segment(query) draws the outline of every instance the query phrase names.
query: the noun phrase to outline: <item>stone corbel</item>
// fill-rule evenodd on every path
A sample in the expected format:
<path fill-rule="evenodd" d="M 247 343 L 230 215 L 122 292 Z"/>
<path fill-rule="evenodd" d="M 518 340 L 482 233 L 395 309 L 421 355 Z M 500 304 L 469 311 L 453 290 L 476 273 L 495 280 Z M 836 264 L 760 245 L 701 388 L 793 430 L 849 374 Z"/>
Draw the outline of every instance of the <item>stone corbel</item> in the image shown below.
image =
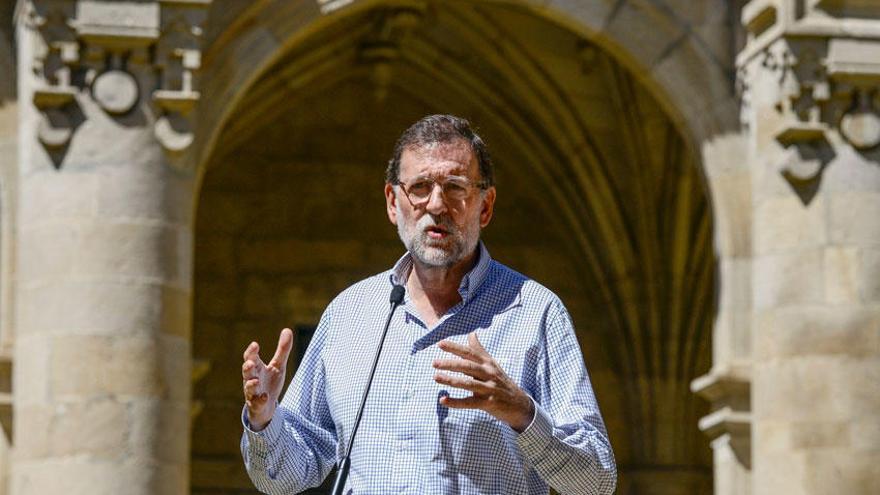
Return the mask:
<path fill-rule="evenodd" d="M 60 3 L 45 5 L 40 10 L 32 5 L 25 6 L 24 19 L 28 26 L 40 34 L 33 49 L 33 73 L 37 81 L 33 93 L 33 102 L 42 114 L 37 130 L 37 138 L 47 149 L 55 150 L 64 148 L 70 141 L 75 126 L 71 108 L 75 103 L 77 88 L 72 83 L 72 73 L 80 58 L 79 47 L 74 30 L 67 21 L 71 6 Z"/>
<path fill-rule="evenodd" d="M 808 2 L 797 11 L 792 3 L 773 0 L 751 0 L 742 8 L 742 21 L 748 36 L 746 46 L 736 59 L 746 97 L 752 84 L 759 85 L 762 98 L 754 112 L 745 105 L 744 117 L 755 118 L 757 114 L 765 124 L 778 123 L 770 133 L 785 151 L 773 164 L 806 204 L 817 192 L 823 171 L 834 157 L 835 144 L 841 137 L 860 152 L 875 150 L 880 143 L 880 29 L 859 19 L 844 19 L 854 13 L 880 12 L 880 3 L 870 0 L 853 3 L 840 0 L 819 0 Z M 776 116 L 766 113 L 768 103 L 774 103 Z M 844 20 L 848 27 L 845 35 L 838 27 Z"/>
<path fill-rule="evenodd" d="M 154 130 L 157 139 L 168 152 L 176 154 L 186 150 L 193 141 L 192 112 L 200 98 L 200 94 L 196 89 L 195 75 L 201 64 L 200 46 L 210 0 L 161 0 L 161 36 L 156 48 L 156 66 L 161 72 L 160 87 L 152 93 L 152 100 L 157 109 L 157 119 Z"/>
<path fill-rule="evenodd" d="M 738 460 L 744 467 L 751 468 L 751 435 L 750 380 L 747 368 L 741 365 L 723 368 L 714 368 L 707 374 L 695 379 L 691 383 L 691 390 L 711 403 L 712 412 L 699 420 L 698 427 L 714 442 L 720 439 L 730 445 Z"/>
<path fill-rule="evenodd" d="M 153 130 L 158 141 L 169 154 L 176 155 L 188 148 L 193 139 L 192 111 L 199 99 L 195 75 L 200 66 L 200 45 L 210 0 L 155 0 L 151 2 L 120 3 L 83 0 L 77 1 L 35 0 L 27 3 L 28 20 L 41 35 L 35 48 L 34 67 L 38 82 L 34 95 L 34 104 L 44 115 L 38 130 L 39 140 L 50 150 L 62 148 L 69 142 L 77 122 L 77 115 L 71 115 L 70 107 L 75 105 L 77 94 L 89 95 L 100 108 L 115 118 L 123 118 L 137 109 L 144 96 L 148 97 L 154 109 Z"/>

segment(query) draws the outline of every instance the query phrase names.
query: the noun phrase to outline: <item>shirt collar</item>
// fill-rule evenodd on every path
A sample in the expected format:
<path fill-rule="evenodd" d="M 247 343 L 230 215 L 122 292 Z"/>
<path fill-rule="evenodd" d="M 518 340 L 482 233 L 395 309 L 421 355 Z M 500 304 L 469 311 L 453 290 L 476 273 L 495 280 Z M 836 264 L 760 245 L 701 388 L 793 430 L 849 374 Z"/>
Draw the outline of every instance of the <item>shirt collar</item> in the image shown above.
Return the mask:
<path fill-rule="evenodd" d="M 478 246 L 477 263 L 462 279 L 458 289 L 460 295 L 463 303 L 467 303 L 473 296 L 481 285 L 485 281 L 491 261 L 491 257 L 483 242 L 479 241 Z M 394 285 L 405 285 L 413 266 L 412 256 L 410 252 L 406 252 L 395 264 L 390 272 L 390 283 Z"/>

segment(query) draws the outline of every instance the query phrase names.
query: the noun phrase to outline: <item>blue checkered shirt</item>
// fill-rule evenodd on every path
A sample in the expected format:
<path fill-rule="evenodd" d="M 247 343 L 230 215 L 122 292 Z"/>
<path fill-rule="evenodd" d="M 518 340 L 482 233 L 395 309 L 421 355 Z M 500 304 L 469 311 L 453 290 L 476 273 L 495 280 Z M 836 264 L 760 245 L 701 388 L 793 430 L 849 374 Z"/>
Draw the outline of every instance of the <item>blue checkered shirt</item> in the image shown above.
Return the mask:
<path fill-rule="evenodd" d="M 561 301 L 548 289 L 491 259 L 482 242 L 478 262 L 460 284 L 461 302 L 449 310 L 432 329 L 423 323 L 408 297 L 394 314 L 351 455 L 351 468 L 345 494 L 548 494 L 548 485 L 563 494 L 609 494 L 615 489 L 616 469 L 613 454 L 569 316 Z M 258 433 L 251 430 L 243 413 L 244 432 L 241 443 L 245 466 L 256 487 L 267 494 L 292 494 L 320 484 L 344 454 L 388 310 L 392 284 L 404 284 L 413 264 L 408 253 L 391 270 L 369 278 L 345 290 L 328 306 L 290 386 L 267 427 Z M 465 397 L 471 393 L 435 383 L 433 359 L 455 357 L 435 345 L 445 338 L 465 344 L 468 333 L 476 332 L 481 343 L 507 373 L 536 403 L 536 415 L 526 430 L 520 433 L 481 410 L 451 409 L 437 403 L 440 396 Z"/>

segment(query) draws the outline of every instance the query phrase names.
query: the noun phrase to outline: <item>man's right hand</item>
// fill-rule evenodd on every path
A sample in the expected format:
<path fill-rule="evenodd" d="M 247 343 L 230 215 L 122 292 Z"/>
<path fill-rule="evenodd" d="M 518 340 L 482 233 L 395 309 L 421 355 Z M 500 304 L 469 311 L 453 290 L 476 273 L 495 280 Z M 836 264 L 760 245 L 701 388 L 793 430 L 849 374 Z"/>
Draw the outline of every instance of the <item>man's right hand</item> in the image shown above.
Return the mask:
<path fill-rule="evenodd" d="M 259 355 L 259 346 L 258 342 L 252 342 L 244 351 L 242 371 L 244 395 L 247 408 L 248 420 L 253 431 L 263 430 L 272 418 L 285 381 L 286 368 L 287 362 L 292 346 L 293 333 L 290 329 L 286 328 L 281 331 L 276 352 L 268 364 L 263 363 Z"/>

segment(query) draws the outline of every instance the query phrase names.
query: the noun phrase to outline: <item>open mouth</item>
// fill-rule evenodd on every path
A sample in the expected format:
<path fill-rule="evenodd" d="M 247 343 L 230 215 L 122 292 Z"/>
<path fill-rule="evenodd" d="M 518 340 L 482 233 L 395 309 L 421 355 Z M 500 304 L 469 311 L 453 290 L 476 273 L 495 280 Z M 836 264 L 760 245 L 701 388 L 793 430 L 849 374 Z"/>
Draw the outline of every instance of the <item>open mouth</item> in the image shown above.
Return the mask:
<path fill-rule="evenodd" d="M 446 229 L 438 225 L 426 227 L 425 231 L 430 239 L 443 239 L 447 237 L 449 233 Z"/>

